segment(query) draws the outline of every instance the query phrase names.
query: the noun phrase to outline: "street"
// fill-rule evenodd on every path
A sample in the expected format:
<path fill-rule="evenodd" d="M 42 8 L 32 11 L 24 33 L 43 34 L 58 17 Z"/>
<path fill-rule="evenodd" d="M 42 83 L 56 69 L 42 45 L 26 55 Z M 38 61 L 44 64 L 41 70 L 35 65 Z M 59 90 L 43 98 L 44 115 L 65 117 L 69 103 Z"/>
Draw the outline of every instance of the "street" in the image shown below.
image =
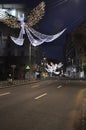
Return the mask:
<path fill-rule="evenodd" d="M 84 83 L 76 81 L 72 81 L 68 80 L 62 81 L 56 79 L 54 80 L 50 79 L 52 80 L 39 81 L 41 82 L 31 84 L 23 85 L 19 86 L 0 89 L 0 130 L 72 130 L 73 124 L 75 120 L 76 113 L 76 109 L 78 101 L 79 93 L 84 89 L 86 85 Z"/>

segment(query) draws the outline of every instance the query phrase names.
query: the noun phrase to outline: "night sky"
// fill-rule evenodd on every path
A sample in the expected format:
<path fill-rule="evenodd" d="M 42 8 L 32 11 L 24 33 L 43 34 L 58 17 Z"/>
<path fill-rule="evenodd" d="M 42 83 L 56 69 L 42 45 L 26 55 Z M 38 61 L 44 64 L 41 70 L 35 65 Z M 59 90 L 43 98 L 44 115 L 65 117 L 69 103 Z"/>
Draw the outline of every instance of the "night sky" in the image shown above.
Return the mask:
<path fill-rule="evenodd" d="M 66 32 L 60 37 L 53 42 L 47 43 L 42 44 L 39 48 L 40 48 L 45 52 L 45 56 L 48 58 L 52 58 L 62 60 L 63 56 L 62 49 L 63 51 L 63 46 L 65 43 L 65 39 L 66 33 L 68 33 L 72 31 L 82 22 L 86 19 L 86 0 L 44 0 L 46 4 L 45 13 L 45 14 L 43 18 L 36 26 L 36 27 L 41 33 L 48 34 L 55 34 L 60 31 L 64 29 L 65 28 L 67 28 Z M 32 9 L 38 5 L 42 0 L 10 0 L 2 0 L 3 3 L 22 3 L 27 4 L 28 8 Z"/>

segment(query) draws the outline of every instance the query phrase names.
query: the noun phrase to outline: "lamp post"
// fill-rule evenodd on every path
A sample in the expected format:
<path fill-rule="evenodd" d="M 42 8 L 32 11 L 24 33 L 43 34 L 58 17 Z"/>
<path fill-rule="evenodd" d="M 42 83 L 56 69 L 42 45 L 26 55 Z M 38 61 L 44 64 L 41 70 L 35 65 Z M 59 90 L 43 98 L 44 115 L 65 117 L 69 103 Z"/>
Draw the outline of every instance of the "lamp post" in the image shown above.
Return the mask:
<path fill-rule="evenodd" d="M 73 64 L 73 59 L 71 59 L 71 63 L 72 69 L 74 67 Z"/>
<path fill-rule="evenodd" d="M 31 78 L 31 47 L 32 49 L 31 44 L 29 44 L 29 67 L 30 65 L 29 74 L 29 78 Z"/>
<path fill-rule="evenodd" d="M 29 62 L 31 68 L 31 43 L 29 46 Z"/>

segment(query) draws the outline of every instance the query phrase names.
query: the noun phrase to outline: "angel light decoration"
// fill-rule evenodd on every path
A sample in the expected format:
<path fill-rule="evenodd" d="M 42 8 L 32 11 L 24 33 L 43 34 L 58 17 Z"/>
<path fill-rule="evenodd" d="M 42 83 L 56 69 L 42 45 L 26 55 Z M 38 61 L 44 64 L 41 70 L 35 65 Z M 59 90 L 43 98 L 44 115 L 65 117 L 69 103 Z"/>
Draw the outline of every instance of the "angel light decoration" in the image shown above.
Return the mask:
<path fill-rule="evenodd" d="M 62 68 L 63 64 L 61 62 L 58 64 L 54 64 L 51 62 L 49 66 L 48 62 L 46 66 L 48 66 L 44 69 L 49 73 L 51 73 L 51 75 L 54 74 L 59 75 L 60 73 L 61 72 L 56 70 L 58 69 L 58 70 Z"/>
<path fill-rule="evenodd" d="M 64 29 L 60 32 L 54 35 L 46 35 L 39 32 L 32 28 L 32 26 L 39 22 L 40 18 L 41 20 L 44 15 L 45 11 L 45 2 L 42 1 L 37 7 L 35 7 L 27 17 L 27 19 L 26 21 L 23 13 L 22 16 L 17 18 L 18 17 L 13 16 L 10 14 L 5 10 L 4 9 L 0 9 L 0 22 L 2 22 L 8 26 L 15 29 L 20 29 L 20 32 L 18 38 L 16 38 L 12 36 L 11 37 L 11 38 L 15 44 L 22 46 L 24 42 L 24 40 L 23 35 L 26 34 L 27 34 L 28 38 L 30 42 L 33 46 L 37 46 L 40 45 L 45 42 L 50 42 L 54 40 L 59 37 L 59 36 L 63 34 L 63 32 L 67 29 Z"/>

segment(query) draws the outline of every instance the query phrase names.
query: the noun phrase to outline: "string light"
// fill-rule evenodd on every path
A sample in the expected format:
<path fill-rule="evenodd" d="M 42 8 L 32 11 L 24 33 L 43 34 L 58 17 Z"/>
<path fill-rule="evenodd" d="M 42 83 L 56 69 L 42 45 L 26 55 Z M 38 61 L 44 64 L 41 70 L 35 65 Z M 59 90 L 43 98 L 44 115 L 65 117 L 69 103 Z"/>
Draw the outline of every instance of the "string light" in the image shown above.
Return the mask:
<path fill-rule="evenodd" d="M 60 74 L 60 71 L 57 71 L 57 69 L 62 69 L 60 68 L 64 65 L 60 62 L 59 64 L 54 64 L 51 62 L 49 66 L 48 62 L 46 65 L 48 67 L 44 69 L 49 73 L 53 74 L 53 73 L 57 75 Z"/>
<path fill-rule="evenodd" d="M 26 26 L 31 27 L 37 23 L 38 23 L 41 18 L 42 20 L 43 15 L 44 17 L 45 9 L 45 2 L 41 2 L 37 7 L 35 7 L 27 17 L 26 24 Z M 1 14 L 0 12 L 0 14 L 5 16 L 1 17 L 0 16 L 0 21 L 8 25 L 9 27 L 14 28 L 20 28 L 20 23 L 18 22 L 18 18 L 11 15 L 5 10 L 4 9 L 0 9 Z"/>
<path fill-rule="evenodd" d="M 59 37 L 59 36 L 63 34 L 63 33 L 66 29 L 67 28 L 64 29 L 60 32 L 54 35 L 46 35 L 41 33 L 37 31 L 32 28 L 29 28 L 29 29 L 32 33 L 32 34 L 38 38 L 38 39 L 43 40 L 45 41 L 43 42 L 50 42 L 54 40 Z"/>
<path fill-rule="evenodd" d="M 27 21 L 26 25 L 29 27 L 31 27 L 37 23 L 40 21 L 38 20 L 41 20 L 44 15 L 45 11 L 45 2 L 41 2 L 40 4 L 31 11 L 30 15 L 28 15 Z"/>
<path fill-rule="evenodd" d="M 46 3 L 42 2 L 40 4 L 31 11 L 30 15 L 28 15 L 27 20 L 25 23 L 24 18 L 25 20 L 24 15 L 23 13 L 22 16 L 18 18 L 14 17 L 15 16 L 10 15 L 6 12 L 3 10 L 1 14 L 4 13 L 4 18 L 0 19 L 1 22 L 3 22 L 12 28 L 21 28 L 21 30 L 18 38 L 12 37 L 11 35 L 11 38 L 14 42 L 15 43 L 18 45 L 21 45 L 19 46 L 23 45 L 24 40 L 23 38 L 23 34 L 25 34 L 25 31 L 27 35 L 30 42 L 33 46 L 37 46 L 40 45 L 45 42 L 50 42 L 54 40 L 59 37 L 59 36 L 63 34 L 63 32 L 67 29 L 65 29 L 58 33 L 54 35 L 46 35 L 41 33 L 37 31 L 32 28 L 31 27 L 37 23 L 38 23 L 40 19 L 42 19 L 43 16 L 45 11 L 45 4 Z M 5 16 L 6 14 L 6 18 Z M 33 37 L 32 35 L 33 33 Z"/>

